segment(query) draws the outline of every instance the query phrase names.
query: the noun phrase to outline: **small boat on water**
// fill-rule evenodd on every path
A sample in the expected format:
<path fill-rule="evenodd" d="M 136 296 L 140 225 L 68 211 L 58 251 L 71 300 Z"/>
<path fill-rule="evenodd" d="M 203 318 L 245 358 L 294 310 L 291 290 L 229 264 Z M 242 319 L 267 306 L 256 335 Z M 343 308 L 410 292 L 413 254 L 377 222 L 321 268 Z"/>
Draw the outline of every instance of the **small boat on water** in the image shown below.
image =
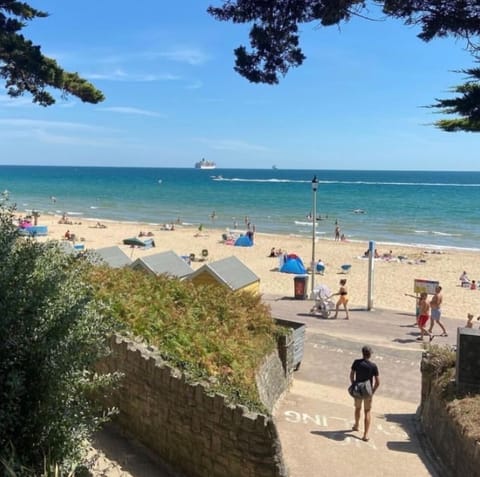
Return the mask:
<path fill-rule="evenodd" d="M 195 163 L 195 168 L 198 169 L 215 169 L 216 167 L 216 163 L 212 161 L 205 160 L 205 158 L 202 158 L 202 160 L 198 162 Z"/>

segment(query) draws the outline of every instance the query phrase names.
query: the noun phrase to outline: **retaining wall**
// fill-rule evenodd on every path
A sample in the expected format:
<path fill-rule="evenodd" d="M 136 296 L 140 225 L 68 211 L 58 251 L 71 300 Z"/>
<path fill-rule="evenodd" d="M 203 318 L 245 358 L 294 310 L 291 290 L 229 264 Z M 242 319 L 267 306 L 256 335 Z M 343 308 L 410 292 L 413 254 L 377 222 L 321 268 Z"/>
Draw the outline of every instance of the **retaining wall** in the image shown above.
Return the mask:
<path fill-rule="evenodd" d="M 288 477 L 288 472 L 284 464 L 277 430 L 270 416 L 251 412 L 245 406 L 234 406 L 227 404 L 223 395 L 209 395 L 201 384 L 188 384 L 180 373 L 161 360 L 154 349 L 116 336 L 112 341 L 112 354 L 97 365 L 98 371 L 105 372 L 121 371 L 124 375 L 120 388 L 114 392 L 113 401 L 107 402 L 119 409 L 118 424 L 175 469 L 191 477 Z M 266 357 L 257 374 L 257 381 L 261 398 L 267 408 L 272 409 L 277 399 L 287 388 L 291 379 L 291 371 L 275 352 Z"/>
<path fill-rule="evenodd" d="M 445 402 L 441 396 L 441 391 L 431 373 L 426 371 L 426 358 L 422 358 L 422 394 L 420 410 L 421 425 L 437 455 L 451 477 L 480 477 L 480 443 L 465 434 L 458 424 L 449 414 Z"/>

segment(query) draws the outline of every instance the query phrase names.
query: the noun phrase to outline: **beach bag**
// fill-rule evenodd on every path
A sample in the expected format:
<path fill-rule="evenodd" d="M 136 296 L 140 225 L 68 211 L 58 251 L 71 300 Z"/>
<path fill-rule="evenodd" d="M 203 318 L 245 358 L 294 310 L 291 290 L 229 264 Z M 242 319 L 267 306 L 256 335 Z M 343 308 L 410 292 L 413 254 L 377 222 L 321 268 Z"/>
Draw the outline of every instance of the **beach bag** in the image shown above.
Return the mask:
<path fill-rule="evenodd" d="M 363 399 L 371 397 L 373 394 L 373 392 L 370 380 L 359 382 L 355 382 L 349 386 L 348 391 L 351 396 L 358 399 Z"/>

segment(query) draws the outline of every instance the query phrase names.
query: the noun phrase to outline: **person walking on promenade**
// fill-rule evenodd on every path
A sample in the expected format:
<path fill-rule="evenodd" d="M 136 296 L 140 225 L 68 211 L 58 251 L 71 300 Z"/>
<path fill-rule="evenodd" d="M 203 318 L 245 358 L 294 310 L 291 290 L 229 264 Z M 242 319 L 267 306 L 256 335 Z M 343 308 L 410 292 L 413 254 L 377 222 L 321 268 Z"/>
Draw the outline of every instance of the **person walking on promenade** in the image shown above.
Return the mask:
<path fill-rule="evenodd" d="M 420 294 L 419 307 L 419 314 L 417 322 L 418 327 L 420 331 L 420 335 L 417 339 L 417 341 L 423 341 L 424 335 L 428 335 L 431 342 L 434 336 L 434 335 L 429 332 L 425 327 L 429 319 L 430 306 L 427 300 L 428 295 L 425 291 Z"/>
<path fill-rule="evenodd" d="M 441 337 L 447 337 L 448 335 L 444 326 L 441 322 L 441 306 L 443 301 L 442 290 L 442 286 L 437 286 L 435 289 L 435 293 L 430 301 L 431 315 L 431 320 L 429 330 L 428 330 L 431 335 L 433 328 L 435 324 L 438 324 L 442 330 Z"/>
<path fill-rule="evenodd" d="M 348 300 L 348 291 L 346 286 L 347 280 L 345 279 L 341 279 L 340 282 L 340 287 L 338 292 L 330 296 L 339 296 L 339 298 L 336 304 L 335 314 L 333 318 L 335 319 L 337 318 L 340 305 L 343 305 L 344 309 L 345 309 L 346 315 L 345 319 L 348 320 L 349 319 Z"/>
<path fill-rule="evenodd" d="M 370 381 L 372 391 L 372 395 L 361 398 L 354 398 L 355 411 L 354 412 L 354 425 L 352 429 L 354 431 L 359 431 L 360 420 L 362 404 L 363 402 L 364 416 L 364 428 L 362 440 L 367 442 L 369 439 L 369 432 L 371 421 L 371 411 L 373 394 L 376 392 L 380 384 L 378 368 L 376 364 L 370 360 L 371 356 L 373 353 L 371 347 L 367 346 L 362 346 L 362 358 L 354 360 L 350 373 L 350 381 L 352 385 L 356 382 Z"/>

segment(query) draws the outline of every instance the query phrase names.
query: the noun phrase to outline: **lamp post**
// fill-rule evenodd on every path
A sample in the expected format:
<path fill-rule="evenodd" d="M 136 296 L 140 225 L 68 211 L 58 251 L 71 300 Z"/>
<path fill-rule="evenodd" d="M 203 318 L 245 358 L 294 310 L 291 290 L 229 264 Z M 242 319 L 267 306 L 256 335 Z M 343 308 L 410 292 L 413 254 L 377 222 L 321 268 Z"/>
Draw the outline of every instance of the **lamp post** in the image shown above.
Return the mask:
<path fill-rule="evenodd" d="M 314 287 L 316 262 L 315 251 L 316 229 L 316 221 L 317 217 L 316 208 L 316 195 L 318 187 L 318 180 L 315 174 L 311 182 L 312 190 L 312 251 L 311 270 L 312 274 L 311 279 L 311 294 L 310 298 L 313 299 L 315 298 L 314 293 Z"/>

